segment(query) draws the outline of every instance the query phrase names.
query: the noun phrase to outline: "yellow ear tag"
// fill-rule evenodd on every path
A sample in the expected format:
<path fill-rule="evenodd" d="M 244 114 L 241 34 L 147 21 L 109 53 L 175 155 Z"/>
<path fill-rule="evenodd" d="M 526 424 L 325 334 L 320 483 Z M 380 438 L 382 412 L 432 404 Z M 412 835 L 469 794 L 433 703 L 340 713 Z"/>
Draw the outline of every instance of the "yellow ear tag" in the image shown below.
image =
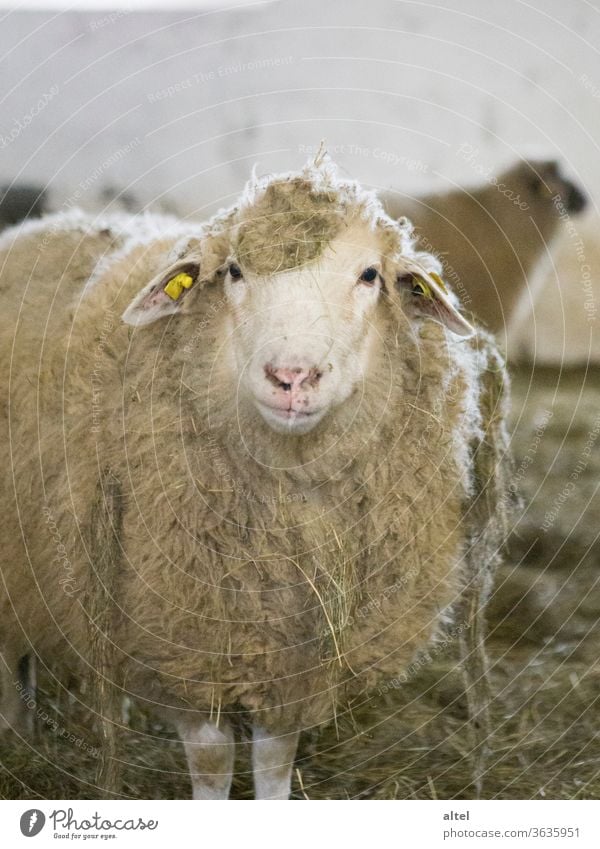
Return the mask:
<path fill-rule="evenodd" d="M 444 294 L 448 294 L 446 287 L 442 279 L 438 274 L 434 272 L 430 272 L 430 276 L 438 285 Z"/>
<path fill-rule="evenodd" d="M 419 277 L 415 277 L 412 291 L 415 294 L 419 294 L 426 298 L 431 299 L 433 296 L 430 288 L 423 278 Z"/>
<path fill-rule="evenodd" d="M 193 284 L 194 280 L 191 275 L 184 273 L 180 273 L 171 278 L 166 285 L 163 290 L 172 300 L 179 300 L 184 289 L 189 289 Z"/>

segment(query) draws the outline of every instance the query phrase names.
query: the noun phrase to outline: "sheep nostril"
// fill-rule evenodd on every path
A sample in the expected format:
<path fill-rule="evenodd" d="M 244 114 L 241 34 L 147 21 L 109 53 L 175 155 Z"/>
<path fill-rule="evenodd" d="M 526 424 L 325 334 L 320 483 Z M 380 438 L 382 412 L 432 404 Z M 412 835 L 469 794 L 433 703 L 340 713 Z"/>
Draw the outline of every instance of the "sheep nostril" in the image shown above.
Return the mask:
<path fill-rule="evenodd" d="M 322 372 L 315 367 L 309 368 L 298 367 L 288 368 L 277 368 L 268 363 L 264 368 L 265 376 L 268 381 L 279 390 L 285 392 L 289 392 L 303 388 L 315 387 L 322 376 Z"/>

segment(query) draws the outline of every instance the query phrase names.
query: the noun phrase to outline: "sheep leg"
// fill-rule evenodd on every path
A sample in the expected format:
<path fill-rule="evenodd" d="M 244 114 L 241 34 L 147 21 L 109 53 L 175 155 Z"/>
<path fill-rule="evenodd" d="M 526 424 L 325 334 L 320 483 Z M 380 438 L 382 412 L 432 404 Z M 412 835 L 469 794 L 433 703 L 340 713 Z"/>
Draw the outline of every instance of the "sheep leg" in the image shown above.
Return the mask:
<path fill-rule="evenodd" d="M 185 750 L 192 782 L 193 798 L 199 800 L 222 800 L 228 798 L 231 786 L 234 765 L 235 747 L 234 735 L 230 726 L 221 720 L 218 725 L 212 722 L 204 721 L 194 724 L 190 722 L 180 723 L 178 728 Z"/>
<path fill-rule="evenodd" d="M 279 735 L 271 735 L 262 728 L 254 726 L 253 731 L 252 757 L 255 794 L 255 799 L 288 800 L 291 790 L 291 775 L 299 738 L 299 732 Z"/>

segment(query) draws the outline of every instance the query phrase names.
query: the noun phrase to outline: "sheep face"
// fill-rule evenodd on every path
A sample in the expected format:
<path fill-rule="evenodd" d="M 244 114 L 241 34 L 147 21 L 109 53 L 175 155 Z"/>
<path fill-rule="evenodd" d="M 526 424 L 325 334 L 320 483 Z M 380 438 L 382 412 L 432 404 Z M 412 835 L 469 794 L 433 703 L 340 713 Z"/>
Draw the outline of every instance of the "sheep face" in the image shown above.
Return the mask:
<path fill-rule="evenodd" d="M 210 222 L 204 231 L 186 245 L 175 263 L 163 270 L 140 291 L 123 314 L 123 321 L 139 327 L 165 317 L 184 313 L 191 320 L 196 309 L 202 310 L 204 284 L 223 286 L 227 305 L 221 358 L 230 367 L 232 394 L 240 408 L 257 410 L 264 421 L 276 432 L 298 435 L 311 431 L 332 411 L 365 389 L 378 352 L 390 328 L 397 346 L 400 323 L 409 333 L 422 317 L 432 318 L 460 335 L 470 335 L 472 328 L 458 311 L 456 301 L 438 276 L 439 262 L 429 254 L 415 252 L 410 223 L 389 220 L 378 201 L 352 181 L 339 181 L 333 172 L 315 167 L 295 176 L 276 177 L 247 187 L 240 204 Z"/>
<path fill-rule="evenodd" d="M 588 203 L 588 199 L 579 186 L 567 177 L 564 172 L 560 161 L 551 159 L 547 160 L 530 159 L 521 162 L 500 176 L 497 182 L 499 186 L 507 186 L 519 191 L 528 208 L 547 208 L 552 211 L 561 209 L 556 202 L 559 198 L 562 205 L 568 213 L 578 214 L 584 210 Z"/>
<path fill-rule="evenodd" d="M 368 373 L 371 352 L 377 342 L 376 311 L 382 288 L 382 250 L 377 234 L 365 224 L 355 224 L 333 240 L 316 260 L 298 268 L 264 276 L 253 273 L 234 261 L 230 262 L 224 285 L 230 312 L 230 343 L 237 381 L 239 402 L 253 404 L 270 427 L 277 431 L 297 434 L 307 432 L 323 419 L 329 410 L 347 401 L 360 388 Z"/>

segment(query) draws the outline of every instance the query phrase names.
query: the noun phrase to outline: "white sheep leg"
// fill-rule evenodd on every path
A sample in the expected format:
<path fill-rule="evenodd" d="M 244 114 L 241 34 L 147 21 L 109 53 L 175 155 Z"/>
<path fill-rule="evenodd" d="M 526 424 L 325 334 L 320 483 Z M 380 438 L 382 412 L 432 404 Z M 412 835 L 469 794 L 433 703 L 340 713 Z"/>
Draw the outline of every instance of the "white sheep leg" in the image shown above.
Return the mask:
<path fill-rule="evenodd" d="M 200 800 L 220 800 L 228 798 L 231 786 L 234 765 L 235 747 L 234 735 L 230 726 L 222 721 L 218 725 L 212 722 L 202 721 L 196 724 L 188 721 L 178 724 L 179 735 L 184 745 L 192 781 L 193 798 Z"/>
<path fill-rule="evenodd" d="M 292 770 L 299 738 L 299 731 L 290 734 L 272 735 L 259 727 L 254 727 L 253 732 L 252 756 L 255 793 L 255 799 L 268 799 L 287 800 L 290 794 Z"/>

